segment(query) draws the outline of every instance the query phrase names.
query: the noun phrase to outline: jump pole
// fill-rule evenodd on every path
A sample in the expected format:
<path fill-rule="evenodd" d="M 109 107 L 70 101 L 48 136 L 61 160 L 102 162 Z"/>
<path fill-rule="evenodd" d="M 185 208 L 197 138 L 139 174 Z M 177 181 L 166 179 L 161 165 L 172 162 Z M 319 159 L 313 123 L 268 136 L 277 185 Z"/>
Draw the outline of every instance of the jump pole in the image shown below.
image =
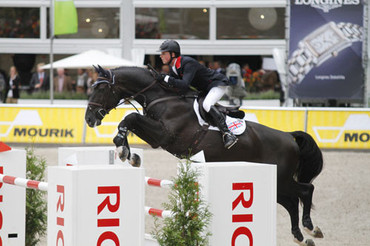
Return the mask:
<path fill-rule="evenodd" d="M 36 181 L 22 178 L 6 175 L 0 174 L 0 182 L 5 183 L 12 185 L 20 186 L 21 187 L 34 189 L 44 191 L 48 191 L 48 184 L 44 182 Z"/>

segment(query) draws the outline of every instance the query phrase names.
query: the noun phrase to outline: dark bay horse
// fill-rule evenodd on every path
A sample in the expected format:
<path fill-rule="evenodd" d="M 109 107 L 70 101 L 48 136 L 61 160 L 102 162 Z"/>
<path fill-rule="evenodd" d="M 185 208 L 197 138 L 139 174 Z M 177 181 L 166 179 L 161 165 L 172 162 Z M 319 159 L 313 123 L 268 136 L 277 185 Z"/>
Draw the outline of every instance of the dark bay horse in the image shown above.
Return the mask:
<path fill-rule="evenodd" d="M 99 78 L 94 85 L 94 90 L 90 98 L 85 117 L 87 124 L 91 127 L 99 125 L 106 114 L 118 105 L 121 99 L 135 100 L 143 107 L 144 115 L 137 113 L 132 113 L 125 117 L 119 125 L 119 129 L 127 129 L 132 132 L 155 148 L 161 147 L 176 156 L 189 156 L 203 150 L 207 162 L 238 161 L 244 161 L 260 163 L 269 163 L 277 165 L 277 202 L 287 210 L 291 218 L 292 232 L 295 241 L 301 245 L 315 245 L 312 239 L 305 240 L 299 226 L 299 200 L 303 205 L 302 225 L 312 237 L 324 237 L 320 229 L 313 226 L 310 215 L 314 187 L 311 182 L 321 172 L 323 165 L 323 160 L 321 151 L 311 136 L 302 131 L 284 132 L 267 127 L 263 125 L 246 121 L 246 131 L 239 136 L 237 144 L 230 149 L 224 148 L 220 132 L 206 129 L 199 124 L 193 109 L 194 96 L 185 95 L 155 80 L 150 70 L 136 67 L 125 67 L 108 70 L 98 67 Z M 129 147 L 126 136 L 124 135 L 123 149 L 129 152 Z"/>

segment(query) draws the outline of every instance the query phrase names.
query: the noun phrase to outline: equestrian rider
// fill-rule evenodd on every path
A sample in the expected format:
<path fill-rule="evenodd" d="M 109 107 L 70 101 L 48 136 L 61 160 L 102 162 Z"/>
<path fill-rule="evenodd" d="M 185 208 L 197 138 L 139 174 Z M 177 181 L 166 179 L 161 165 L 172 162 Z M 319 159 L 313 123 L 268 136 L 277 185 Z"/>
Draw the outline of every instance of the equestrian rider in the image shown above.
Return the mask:
<path fill-rule="evenodd" d="M 201 92 L 206 93 L 206 96 L 203 105 L 204 110 L 209 113 L 219 129 L 222 133 L 225 148 L 230 149 L 238 140 L 233 133 L 230 132 L 225 121 L 225 116 L 221 113 L 218 110 L 214 105 L 220 100 L 225 93 L 229 82 L 226 76 L 211 69 L 207 68 L 191 57 L 185 56 L 181 56 L 180 45 L 175 40 L 166 40 L 160 45 L 159 52 L 161 52 L 160 59 L 161 57 L 163 63 L 170 66 L 170 75 L 160 74 L 158 75 L 157 79 L 165 82 L 172 86 L 186 91 L 191 86 Z"/>

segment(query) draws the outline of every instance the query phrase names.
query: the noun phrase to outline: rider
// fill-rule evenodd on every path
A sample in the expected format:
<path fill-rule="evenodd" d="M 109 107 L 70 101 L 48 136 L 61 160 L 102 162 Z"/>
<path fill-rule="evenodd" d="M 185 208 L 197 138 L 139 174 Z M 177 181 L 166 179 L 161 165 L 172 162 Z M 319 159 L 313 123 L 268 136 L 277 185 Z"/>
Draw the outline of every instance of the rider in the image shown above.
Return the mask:
<path fill-rule="evenodd" d="M 199 91 L 207 94 L 203 103 L 203 108 L 213 119 L 222 133 L 225 148 L 230 149 L 238 140 L 233 133 L 230 132 L 225 121 L 225 116 L 221 113 L 218 110 L 214 105 L 220 100 L 225 93 L 229 82 L 226 76 L 211 69 L 207 68 L 191 57 L 185 56 L 181 56 L 180 45 L 175 40 L 166 40 L 160 45 L 159 52 L 161 52 L 160 59 L 161 57 L 163 63 L 170 66 L 170 75 L 160 74 L 158 75 L 157 79 L 165 82 L 174 87 L 182 89 L 188 89 L 190 85 Z"/>

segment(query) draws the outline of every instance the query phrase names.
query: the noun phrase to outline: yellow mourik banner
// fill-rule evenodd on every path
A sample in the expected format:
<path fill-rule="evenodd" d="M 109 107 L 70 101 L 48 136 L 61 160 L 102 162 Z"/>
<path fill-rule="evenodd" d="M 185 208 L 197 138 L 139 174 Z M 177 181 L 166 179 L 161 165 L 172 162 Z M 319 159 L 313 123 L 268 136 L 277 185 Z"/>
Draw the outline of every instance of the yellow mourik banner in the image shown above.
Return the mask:
<path fill-rule="evenodd" d="M 281 109 L 277 108 L 271 109 L 260 108 L 262 109 L 247 108 L 243 108 L 243 110 L 246 114 L 246 120 L 256 122 L 275 129 L 283 131 L 299 131 L 297 130 L 304 131 L 305 129 L 305 119 L 306 109 Z"/>
<path fill-rule="evenodd" d="M 335 110 L 316 110 L 310 109 L 308 112 L 308 116 L 307 131 L 316 141 L 320 147 L 325 148 L 356 149 L 370 149 L 370 111 L 363 110 L 349 110 L 343 111 Z"/>
<path fill-rule="evenodd" d="M 82 143 L 84 115 L 85 109 L 83 108 L 55 107 L 10 106 L 5 107 L 0 107 L 0 140 L 4 142 L 31 143 L 62 143 Z"/>
<path fill-rule="evenodd" d="M 95 143 L 104 144 L 113 144 L 113 139 L 117 133 L 117 128 L 119 124 L 127 115 L 137 111 L 131 107 L 120 107 L 116 109 L 113 109 L 109 114 L 105 116 L 100 126 L 94 127 L 96 128 L 91 128 L 86 125 L 86 135 L 85 142 L 88 144 L 97 144 Z M 145 144 L 145 142 L 131 132 L 130 131 L 128 138 L 129 144 Z"/>

